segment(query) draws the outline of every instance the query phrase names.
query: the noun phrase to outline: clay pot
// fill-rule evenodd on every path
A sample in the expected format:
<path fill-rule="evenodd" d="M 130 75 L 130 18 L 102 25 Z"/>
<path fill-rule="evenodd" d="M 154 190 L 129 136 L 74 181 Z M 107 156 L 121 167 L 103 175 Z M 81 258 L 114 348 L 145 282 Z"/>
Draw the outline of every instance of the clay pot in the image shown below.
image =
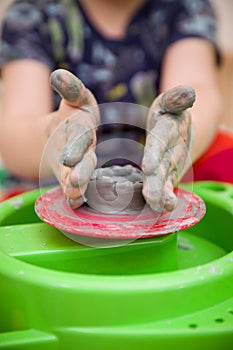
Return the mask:
<path fill-rule="evenodd" d="M 110 167 L 96 169 L 90 180 L 86 193 L 87 203 L 90 207 L 100 212 L 109 213 L 120 213 L 118 212 L 130 213 L 139 211 L 143 209 L 146 203 L 142 194 L 142 172 L 131 165 L 119 166 L 115 165 Z"/>

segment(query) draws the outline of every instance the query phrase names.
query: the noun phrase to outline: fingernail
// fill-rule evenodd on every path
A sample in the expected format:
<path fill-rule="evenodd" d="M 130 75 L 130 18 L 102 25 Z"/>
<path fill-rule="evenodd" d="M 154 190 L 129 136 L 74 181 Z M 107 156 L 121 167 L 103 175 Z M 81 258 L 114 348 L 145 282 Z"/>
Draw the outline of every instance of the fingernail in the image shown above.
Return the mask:
<path fill-rule="evenodd" d="M 169 196 L 165 198 L 165 202 L 164 206 L 166 210 L 170 211 L 170 212 L 174 210 L 177 204 L 178 200 L 174 193 L 170 194 Z"/>
<path fill-rule="evenodd" d="M 195 101 L 195 91 L 192 87 L 188 86 L 182 86 L 181 84 L 181 86 L 170 89 L 168 92 L 163 94 L 162 97 L 161 104 L 163 109 L 165 113 L 179 114 L 181 113 L 188 108 L 192 107 L 192 106 Z"/>
<path fill-rule="evenodd" d="M 58 69 L 51 73 L 50 79 L 50 83 L 53 89 L 63 98 L 70 102 L 75 102 L 77 99 L 80 92 L 80 90 L 82 86 L 82 82 L 70 72 L 63 69 Z"/>
<path fill-rule="evenodd" d="M 67 198 L 67 203 L 72 209 L 76 209 L 82 205 L 86 202 L 87 202 L 87 198 L 84 196 L 80 197 L 76 199 L 73 199 Z"/>

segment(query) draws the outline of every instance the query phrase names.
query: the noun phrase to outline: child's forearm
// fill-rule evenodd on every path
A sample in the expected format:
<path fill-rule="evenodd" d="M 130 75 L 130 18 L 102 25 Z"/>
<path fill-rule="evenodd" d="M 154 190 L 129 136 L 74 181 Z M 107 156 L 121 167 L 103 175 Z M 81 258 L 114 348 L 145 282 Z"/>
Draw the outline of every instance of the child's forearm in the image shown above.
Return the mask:
<path fill-rule="evenodd" d="M 213 89 L 204 87 L 196 87 L 196 94 L 197 98 L 195 104 L 191 110 L 192 120 L 193 133 L 192 158 L 192 162 L 194 162 L 200 158 L 208 148 L 213 140 L 216 134 L 221 120 L 222 110 L 222 104 L 221 100 L 220 95 L 215 87 Z"/>
<path fill-rule="evenodd" d="M 52 119 L 52 114 L 48 114 L 37 118 L 24 118 L 13 120 L 7 115 L 1 118 L 0 127 L 0 152 L 4 163 L 10 172 L 21 177 L 32 179 L 38 178 L 40 165 L 44 147 L 46 144 L 48 138 L 47 131 L 46 133 L 48 119 Z M 44 176 L 48 176 L 52 172 L 48 169 L 43 169 Z"/>

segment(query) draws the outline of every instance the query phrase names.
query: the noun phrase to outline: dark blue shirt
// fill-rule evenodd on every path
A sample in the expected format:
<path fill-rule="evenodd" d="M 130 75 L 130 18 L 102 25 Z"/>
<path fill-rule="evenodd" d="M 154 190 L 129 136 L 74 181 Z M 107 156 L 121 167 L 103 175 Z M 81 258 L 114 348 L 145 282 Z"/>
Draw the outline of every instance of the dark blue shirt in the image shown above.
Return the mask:
<path fill-rule="evenodd" d="M 137 103 L 141 105 L 149 106 L 159 90 L 160 74 L 164 54 L 169 46 L 178 40 L 190 37 L 200 37 L 211 41 L 215 44 L 216 23 L 214 13 L 212 8 L 207 0 L 148 0 L 129 22 L 125 37 L 121 40 L 110 40 L 103 36 L 92 24 L 77 0 L 17 0 L 9 9 L 3 22 L 0 61 L 1 65 L 10 60 L 29 58 L 42 62 L 49 66 L 51 70 L 58 68 L 65 68 L 76 74 L 94 94 L 99 103 L 111 102 L 116 101 Z"/>
<path fill-rule="evenodd" d="M 144 129 L 146 113 L 140 106 L 135 112 L 135 106 L 130 109 L 128 104 L 120 108 L 114 102 L 125 102 L 149 107 L 159 91 L 161 68 L 165 52 L 174 42 L 186 38 L 194 37 L 203 38 L 212 42 L 215 47 L 216 23 L 215 14 L 208 0 L 148 0 L 129 22 L 125 37 L 121 40 L 111 40 L 103 36 L 93 25 L 79 2 L 74 0 L 17 0 L 9 8 L 3 21 L 0 57 L 0 65 L 13 60 L 22 59 L 33 59 L 44 63 L 52 70 L 59 68 L 65 68 L 72 72 L 81 79 L 86 86 L 93 92 L 99 104 L 107 103 L 101 110 L 102 125 L 99 129 L 99 134 L 97 150 L 103 157 L 102 163 L 114 158 L 113 153 L 118 158 L 125 158 L 133 160 L 136 153 L 135 161 L 139 161 L 138 154 L 142 154 L 141 145 L 145 134 Z M 54 92 L 54 108 L 58 108 L 59 100 L 58 95 Z"/>

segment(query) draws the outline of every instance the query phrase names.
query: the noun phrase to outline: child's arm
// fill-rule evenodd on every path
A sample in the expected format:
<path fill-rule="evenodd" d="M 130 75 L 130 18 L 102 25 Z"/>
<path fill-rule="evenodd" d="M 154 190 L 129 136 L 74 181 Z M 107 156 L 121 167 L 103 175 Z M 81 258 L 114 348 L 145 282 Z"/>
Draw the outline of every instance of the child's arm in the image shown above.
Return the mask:
<path fill-rule="evenodd" d="M 222 110 L 222 104 L 217 81 L 217 71 L 216 58 L 213 45 L 204 39 L 190 38 L 178 41 L 171 46 L 166 53 L 162 71 L 161 87 L 161 91 L 166 91 L 172 87 L 183 84 L 188 85 L 193 87 L 196 93 L 196 101 L 192 109 L 192 121 L 194 136 L 194 141 L 192 151 L 192 159 L 194 163 L 207 149 L 210 145 L 216 133 L 219 126 Z"/>
<path fill-rule="evenodd" d="M 71 206 L 76 207 L 82 204 L 83 199 L 81 197 L 86 188 L 89 178 L 94 170 L 96 163 L 94 148 L 96 140 L 95 131 L 99 121 L 99 116 L 95 107 L 95 115 L 87 109 L 97 104 L 91 92 L 75 77 L 67 71 L 61 70 L 53 72 L 51 83 L 63 98 L 58 111 L 52 112 L 52 91 L 50 87 L 50 70 L 44 65 L 32 60 L 19 60 L 5 65 L 2 72 L 3 84 L 4 88 L 0 121 L 0 152 L 5 164 L 12 173 L 22 177 L 35 179 L 39 177 L 39 169 L 42 177 L 50 176 L 53 171 L 60 182 Z M 49 142 L 45 149 L 45 153 L 50 150 L 49 146 L 58 147 L 53 152 L 57 158 L 56 163 L 50 158 L 51 164 L 40 169 L 40 165 L 45 145 L 52 139 L 56 142 Z M 78 131 L 82 138 L 73 145 L 73 137 Z M 52 134 L 59 125 L 66 125 L 58 128 L 59 132 Z M 83 133 L 83 125 L 87 132 Z M 85 138 L 89 138 L 87 142 L 83 142 Z M 80 148 L 76 145 L 81 142 Z"/>

